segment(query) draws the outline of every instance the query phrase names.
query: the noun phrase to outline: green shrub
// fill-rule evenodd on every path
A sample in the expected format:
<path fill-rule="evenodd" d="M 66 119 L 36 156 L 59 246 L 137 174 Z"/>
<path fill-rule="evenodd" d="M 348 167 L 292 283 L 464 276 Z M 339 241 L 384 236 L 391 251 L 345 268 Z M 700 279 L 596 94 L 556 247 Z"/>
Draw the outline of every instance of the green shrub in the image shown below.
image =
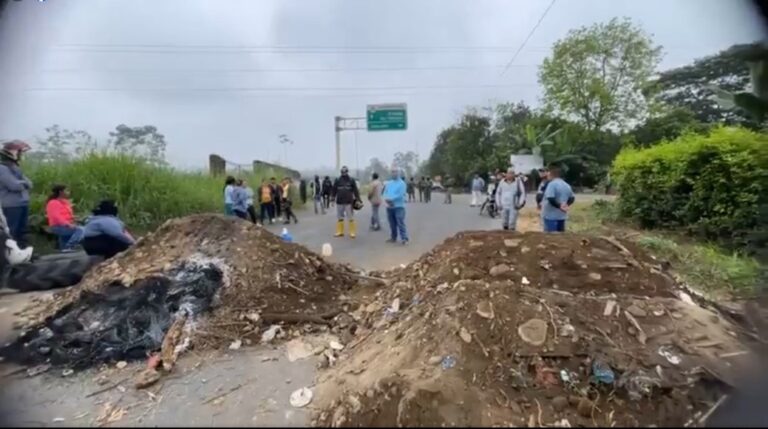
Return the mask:
<path fill-rule="evenodd" d="M 627 148 L 620 153 L 613 164 L 612 177 L 621 192 L 618 201 L 620 215 L 636 220 L 644 227 L 684 228 L 692 234 L 709 239 L 723 240 L 736 245 L 750 245 L 757 249 L 765 244 L 756 241 L 756 237 L 765 236 L 768 220 L 758 215 L 768 204 L 768 136 L 741 128 L 722 127 L 713 130 L 707 135 L 691 133 L 647 149 Z"/>
<path fill-rule="evenodd" d="M 171 218 L 205 212 L 223 212 L 223 177 L 212 177 L 203 173 L 186 172 L 150 164 L 139 158 L 127 155 L 93 153 L 69 162 L 43 163 L 27 163 L 23 165 L 25 172 L 33 182 L 34 186 L 31 205 L 31 218 L 33 228 L 45 223 L 45 204 L 52 185 L 59 183 L 67 185 L 70 191 L 76 215 L 87 215 L 100 199 L 109 198 L 116 200 L 120 208 L 120 215 L 131 228 L 141 231 L 150 229 Z M 262 171 L 257 173 L 245 172 L 233 175 L 246 179 L 255 191 L 262 179 L 275 175 L 273 171 Z"/>

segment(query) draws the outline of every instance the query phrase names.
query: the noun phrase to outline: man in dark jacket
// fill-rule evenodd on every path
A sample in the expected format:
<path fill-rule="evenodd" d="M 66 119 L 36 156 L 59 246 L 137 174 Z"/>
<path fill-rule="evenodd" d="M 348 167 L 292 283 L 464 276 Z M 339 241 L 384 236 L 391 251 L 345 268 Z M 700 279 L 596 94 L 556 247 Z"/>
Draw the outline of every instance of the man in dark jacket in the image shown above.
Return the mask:
<path fill-rule="evenodd" d="M 360 201 L 360 196 L 356 181 L 349 175 L 348 169 L 345 165 L 341 170 L 341 175 L 334 183 L 332 193 L 336 204 L 337 212 L 337 223 L 335 237 L 342 237 L 344 234 L 344 222 L 345 218 L 349 220 L 349 231 L 350 238 L 356 238 L 356 227 L 354 219 L 354 210 L 353 205 L 356 201 Z"/>
<path fill-rule="evenodd" d="M 330 209 L 330 200 L 332 192 L 333 185 L 331 180 L 329 176 L 325 176 L 325 177 L 322 183 L 321 190 L 323 202 L 326 209 Z"/>

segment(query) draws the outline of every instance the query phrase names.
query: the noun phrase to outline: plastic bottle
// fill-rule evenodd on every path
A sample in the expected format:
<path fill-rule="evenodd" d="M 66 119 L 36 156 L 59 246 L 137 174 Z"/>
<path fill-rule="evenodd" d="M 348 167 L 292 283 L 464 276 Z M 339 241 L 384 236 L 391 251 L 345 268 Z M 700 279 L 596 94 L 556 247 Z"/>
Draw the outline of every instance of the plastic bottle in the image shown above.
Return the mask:
<path fill-rule="evenodd" d="M 287 229 L 288 228 L 283 228 L 281 235 L 281 238 L 286 242 L 292 242 L 292 236 Z"/>

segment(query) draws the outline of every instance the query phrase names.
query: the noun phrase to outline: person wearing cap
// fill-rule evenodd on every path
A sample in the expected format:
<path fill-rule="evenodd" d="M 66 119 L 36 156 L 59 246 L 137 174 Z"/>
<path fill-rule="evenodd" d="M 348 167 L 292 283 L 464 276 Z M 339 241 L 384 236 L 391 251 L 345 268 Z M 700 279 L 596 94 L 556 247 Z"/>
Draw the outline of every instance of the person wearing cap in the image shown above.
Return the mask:
<path fill-rule="evenodd" d="M 118 208 L 116 204 L 113 200 L 102 200 L 92 212 L 93 216 L 89 217 L 85 224 L 82 245 L 88 255 L 98 255 L 108 259 L 125 250 L 135 243 L 134 239 L 126 229 L 124 224 L 118 217 Z"/>
<path fill-rule="evenodd" d="M 333 185 L 332 194 L 336 203 L 337 215 L 337 220 L 335 237 L 340 237 L 344 236 L 344 223 L 345 217 L 349 222 L 349 234 L 350 238 L 356 238 L 356 226 L 354 218 L 354 205 L 356 201 L 360 201 L 360 196 L 356 181 L 350 175 L 347 167 L 343 166 L 341 170 L 341 175 L 335 181 Z"/>
<path fill-rule="evenodd" d="M 498 182 L 495 198 L 497 207 L 501 208 L 502 225 L 503 229 L 515 231 L 518 217 L 519 210 L 525 205 L 525 200 L 526 196 L 524 184 L 520 178 L 516 176 L 514 168 L 509 167 L 503 179 Z"/>
<path fill-rule="evenodd" d="M 25 234 L 27 229 L 29 212 L 30 192 L 33 183 L 23 174 L 19 164 L 23 153 L 30 149 L 29 145 L 19 140 L 4 143 L 0 151 L 0 204 L 6 219 L 11 237 L 17 242 L 20 248 L 26 248 Z"/>
<path fill-rule="evenodd" d="M 402 244 L 407 244 L 409 240 L 405 223 L 405 204 L 407 192 L 407 186 L 398 169 L 393 168 L 391 172 L 390 180 L 387 181 L 384 187 L 382 197 L 386 205 L 387 217 L 390 228 L 390 239 L 386 242 L 393 243 L 397 242 L 399 232 Z"/>

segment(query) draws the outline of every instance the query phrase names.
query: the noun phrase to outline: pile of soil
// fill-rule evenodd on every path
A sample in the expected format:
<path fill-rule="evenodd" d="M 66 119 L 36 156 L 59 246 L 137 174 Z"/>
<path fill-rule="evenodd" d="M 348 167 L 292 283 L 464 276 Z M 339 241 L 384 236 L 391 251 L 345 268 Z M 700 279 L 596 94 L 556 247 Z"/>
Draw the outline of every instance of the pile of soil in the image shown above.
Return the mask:
<path fill-rule="evenodd" d="M 28 363 L 46 362 L 76 367 L 90 366 L 103 361 L 141 359 L 170 341 L 175 350 L 182 346 L 221 347 L 235 341 L 246 343 L 260 342 L 262 331 L 273 324 L 327 324 L 342 311 L 341 296 L 360 280 L 353 271 L 343 266 L 330 264 L 300 245 L 286 242 L 264 229 L 238 219 L 216 215 L 196 215 L 166 222 L 156 232 L 141 239 L 128 251 L 92 269 L 77 287 L 63 292 L 51 300 L 39 301 L 25 311 L 27 331 L 3 353 L 11 359 Z"/>
<path fill-rule="evenodd" d="M 663 267 L 631 245 L 611 238 L 576 235 L 512 234 L 500 232 L 466 232 L 448 240 L 401 271 L 390 273 L 391 286 L 379 290 L 368 304 L 360 307 L 355 314 L 360 320 L 359 340 L 345 348 L 346 355 L 320 377 L 315 392 L 313 424 L 320 426 L 561 426 L 612 426 L 683 425 L 704 416 L 734 381 L 727 357 L 747 351 L 736 326 L 713 312 L 676 297 L 675 285 Z"/>

